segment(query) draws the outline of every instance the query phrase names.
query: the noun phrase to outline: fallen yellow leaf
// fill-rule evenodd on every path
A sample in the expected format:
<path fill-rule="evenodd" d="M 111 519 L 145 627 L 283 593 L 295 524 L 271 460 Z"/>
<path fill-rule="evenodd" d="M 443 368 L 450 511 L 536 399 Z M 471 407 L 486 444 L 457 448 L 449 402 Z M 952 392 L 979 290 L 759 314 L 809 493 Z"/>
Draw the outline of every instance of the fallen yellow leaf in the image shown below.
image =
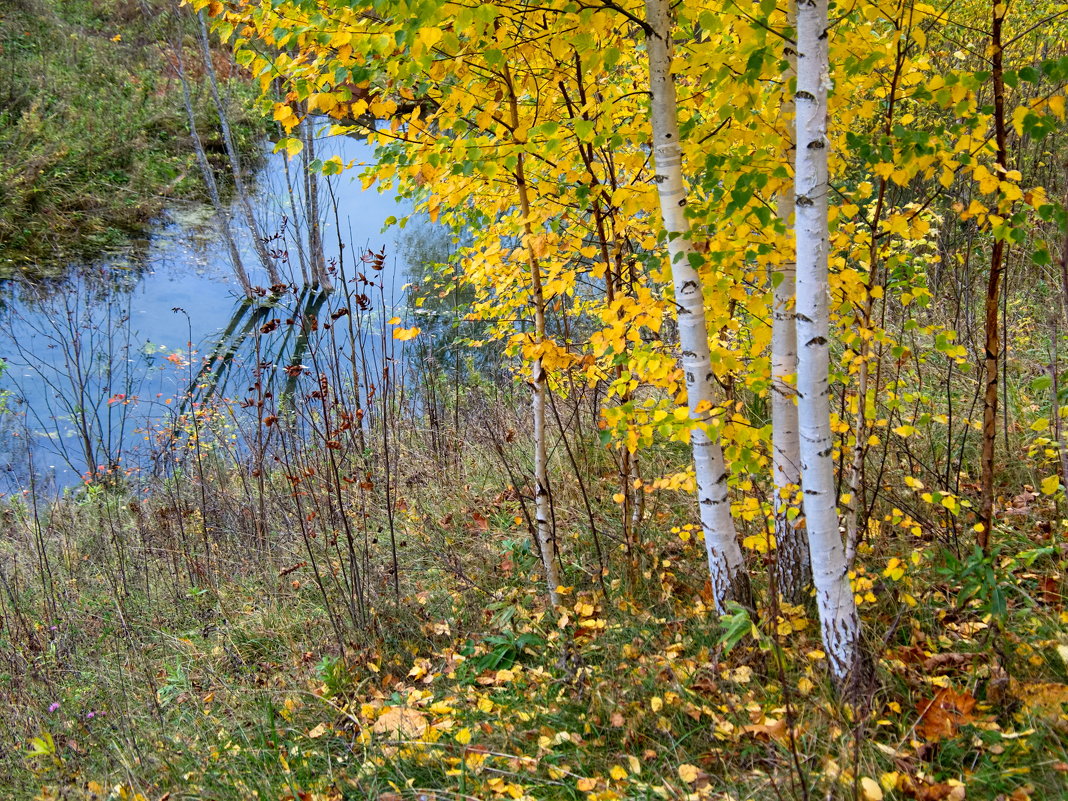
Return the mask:
<path fill-rule="evenodd" d="M 874 779 L 865 776 L 860 779 L 860 784 L 863 797 L 866 801 L 882 801 L 884 796 L 883 791 L 879 785 Z"/>
<path fill-rule="evenodd" d="M 687 783 L 692 783 L 696 782 L 699 776 L 700 772 L 696 766 L 686 763 L 684 763 L 678 766 L 678 773 L 681 779 Z"/>

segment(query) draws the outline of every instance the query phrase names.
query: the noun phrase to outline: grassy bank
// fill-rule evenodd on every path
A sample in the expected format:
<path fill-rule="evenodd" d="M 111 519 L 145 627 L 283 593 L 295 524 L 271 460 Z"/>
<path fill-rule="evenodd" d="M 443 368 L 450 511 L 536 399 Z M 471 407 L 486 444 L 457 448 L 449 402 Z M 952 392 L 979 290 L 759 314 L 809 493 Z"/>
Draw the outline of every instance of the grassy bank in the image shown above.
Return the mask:
<path fill-rule="evenodd" d="M 17 0 L 0 8 L 0 275 L 20 271 L 47 273 L 62 269 L 66 262 L 96 255 L 144 231 L 146 224 L 173 198 L 201 198 L 203 190 L 192 147 L 175 54 L 176 43 L 182 44 L 182 57 L 192 85 L 199 130 L 217 168 L 224 168 L 225 154 L 215 108 L 204 82 L 203 63 L 190 19 L 176 20 L 168 2 L 128 0 Z M 251 98 L 243 81 L 229 81 L 223 89 L 240 148 L 252 153 L 265 128 L 259 117 L 247 112 Z M 222 79 L 228 75 L 228 58 L 220 54 L 216 65 Z"/>

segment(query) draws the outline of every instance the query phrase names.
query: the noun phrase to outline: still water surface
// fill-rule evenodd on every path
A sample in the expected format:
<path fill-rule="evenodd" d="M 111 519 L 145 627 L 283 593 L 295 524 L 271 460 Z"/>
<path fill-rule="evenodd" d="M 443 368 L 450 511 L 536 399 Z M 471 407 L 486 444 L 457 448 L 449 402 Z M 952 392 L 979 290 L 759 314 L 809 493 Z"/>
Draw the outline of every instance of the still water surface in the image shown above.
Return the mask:
<path fill-rule="evenodd" d="M 171 208 L 146 239 L 93 265 L 73 265 L 68 278 L 36 286 L 10 280 L 3 288 L 4 309 L 0 315 L 0 356 L 8 363 L 0 387 L 8 391 L 7 412 L 0 416 L 0 493 L 33 491 L 44 495 L 82 482 L 89 460 L 130 465 L 144 459 L 146 429 L 161 426 L 173 415 L 175 399 L 189 386 L 190 371 L 215 348 L 222 335 L 241 329 L 252 318 L 232 271 L 229 255 L 207 208 L 190 206 Z M 357 166 L 332 180 L 329 191 L 323 189 L 323 237 L 326 262 L 340 266 L 349 278 L 363 268 L 358 256 L 369 249 L 386 251 L 386 268 L 377 274 L 378 318 L 401 300 L 405 271 L 397 267 L 395 229 L 384 230 L 386 219 L 407 212 L 395 198 L 360 189 L 359 168 L 373 157 L 367 144 L 338 136 L 318 143 L 320 158 L 336 155 Z M 295 215 L 287 187 L 298 183 L 296 161 L 289 165 L 294 183 L 287 185 L 285 156 L 268 154 L 256 178 L 253 205 L 265 236 L 285 231 L 291 244 L 296 233 L 292 221 L 303 216 L 298 186 Z M 270 283 L 258 268 L 250 236 L 235 208 L 233 219 L 244 262 L 255 285 Z M 300 282 L 296 254 L 291 245 L 292 264 L 281 269 Z M 338 279 L 338 295 L 343 305 L 348 288 Z M 98 440 L 88 453 L 85 442 Z M 279 239 L 271 247 L 286 250 Z"/>

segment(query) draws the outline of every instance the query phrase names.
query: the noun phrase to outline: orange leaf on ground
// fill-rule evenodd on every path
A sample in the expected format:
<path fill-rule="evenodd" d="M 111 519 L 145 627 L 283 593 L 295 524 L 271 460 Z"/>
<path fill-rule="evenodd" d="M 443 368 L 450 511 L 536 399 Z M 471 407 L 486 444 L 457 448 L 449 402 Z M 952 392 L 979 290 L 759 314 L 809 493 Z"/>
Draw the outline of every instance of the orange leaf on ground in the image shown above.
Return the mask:
<path fill-rule="evenodd" d="M 976 698 L 966 691 L 959 693 L 950 688 L 940 688 L 932 700 L 918 702 L 917 707 L 921 717 L 917 727 L 918 733 L 927 740 L 933 742 L 954 737 L 960 726 L 974 720 L 972 712 L 976 704 Z"/>

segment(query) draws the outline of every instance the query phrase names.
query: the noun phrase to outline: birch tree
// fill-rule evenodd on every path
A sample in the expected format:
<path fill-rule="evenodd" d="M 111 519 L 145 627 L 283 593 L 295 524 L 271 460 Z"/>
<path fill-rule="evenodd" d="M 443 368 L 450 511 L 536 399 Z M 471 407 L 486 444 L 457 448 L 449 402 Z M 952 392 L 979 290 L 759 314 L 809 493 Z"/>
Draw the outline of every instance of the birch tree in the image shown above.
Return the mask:
<path fill-rule="evenodd" d="M 692 241 L 689 221 L 686 215 L 687 193 L 683 178 L 672 57 L 670 4 L 665 0 L 646 0 L 647 23 L 646 27 L 656 184 L 671 266 L 683 370 L 691 419 L 697 422 L 691 434 L 700 515 L 716 611 L 724 612 L 730 600 L 752 606 L 751 590 L 730 507 L 726 467 L 721 444 L 706 432 L 714 405 L 712 372 L 702 280 L 695 266 L 702 260 Z"/>
<path fill-rule="evenodd" d="M 792 251 L 772 274 L 773 292 L 771 356 L 771 376 L 772 460 L 774 495 L 774 530 L 776 542 L 775 576 L 778 591 L 789 603 L 800 604 L 811 579 L 807 539 L 801 525 L 790 518 L 791 502 L 801 484 L 797 405 L 794 381 L 797 368 L 797 340 L 794 310 L 796 277 L 795 264 Z M 783 94 L 780 117 L 784 124 L 783 159 L 788 161 L 792 156 L 794 138 L 788 128 L 793 124 L 794 108 L 789 92 L 796 68 L 796 54 L 788 43 L 786 56 L 789 66 L 782 76 Z M 793 185 L 786 183 L 777 197 L 776 212 L 784 228 L 789 231 Z M 791 3 L 791 21 L 795 14 Z"/>
<path fill-rule="evenodd" d="M 795 129 L 796 334 L 799 343 L 797 381 L 801 471 L 806 525 L 824 645 L 834 679 L 842 686 L 855 680 L 860 644 L 859 621 L 838 523 L 829 398 L 828 164 L 827 97 L 830 83 L 828 48 L 828 0 L 800 0 L 797 10 L 797 79 Z"/>
<path fill-rule="evenodd" d="M 535 537 L 544 570 L 549 599 L 554 606 L 559 603 L 557 558 L 555 536 L 551 523 L 551 498 L 549 490 L 546 418 L 547 378 L 542 357 L 538 356 L 531 363 L 532 408 L 534 445 L 535 508 Z M 530 221 L 531 211 L 523 154 L 517 154 L 517 162 L 514 178 L 520 204 L 531 283 L 531 298 L 534 316 L 534 337 L 537 344 L 542 344 L 546 338 L 546 309 L 540 265 L 535 250 L 535 235 Z M 505 65 L 502 76 L 507 92 L 508 109 L 513 130 L 519 127 L 520 120 L 516 90 L 510 73 Z"/>

